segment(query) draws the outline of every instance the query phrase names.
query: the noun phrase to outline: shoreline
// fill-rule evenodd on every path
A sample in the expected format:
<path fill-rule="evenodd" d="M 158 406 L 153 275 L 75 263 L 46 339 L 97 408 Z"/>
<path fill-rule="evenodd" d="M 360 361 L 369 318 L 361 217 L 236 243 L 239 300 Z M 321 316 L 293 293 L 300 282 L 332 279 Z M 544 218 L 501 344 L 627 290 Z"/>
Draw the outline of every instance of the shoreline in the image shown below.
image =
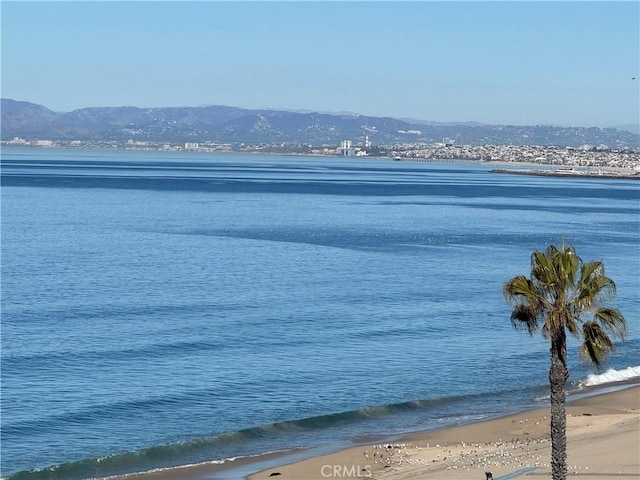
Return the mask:
<path fill-rule="evenodd" d="M 407 480 L 437 473 L 438 479 L 484 478 L 484 468 L 488 468 L 497 480 L 500 475 L 510 475 L 524 469 L 517 475 L 538 476 L 549 470 L 548 406 L 540 408 L 527 409 L 458 425 L 400 435 L 388 435 L 375 440 L 344 446 L 302 448 L 197 464 L 117 476 L 105 477 L 111 480 L 260 480 L 275 478 L 282 480 L 322 480 L 326 478 L 372 478 L 382 480 Z M 640 452 L 640 378 L 588 387 L 567 396 L 568 452 L 572 456 L 572 439 L 583 444 L 586 438 L 593 437 L 611 441 L 611 426 L 624 426 L 626 444 L 618 449 L 627 455 L 636 448 Z M 500 457 L 504 465 L 491 465 L 475 463 L 463 466 L 463 459 L 471 461 L 472 455 L 482 455 L 486 460 Z M 596 479 L 623 478 L 626 472 L 640 477 L 640 455 L 636 455 L 636 460 L 619 476 L 601 476 Z M 593 455 L 580 456 L 582 464 L 569 465 L 575 467 L 571 474 L 587 473 L 589 466 L 584 464 Z M 529 462 L 507 463 L 505 456 L 508 448 L 511 459 L 534 455 Z M 593 478 L 593 466 L 589 475 Z"/>
<path fill-rule="evenodd" d="M 401 439 L 374 444 L 354 446 L 325 455 L 261 471 L 247 476 L 247 480 L 260 480 L 272 477 L 284 480 L 320 480 L 324 478 L 371 478 L 383 480 L 406 480 L 431 477 L 441 479 L 484 478 L 484 472 L 490 471 L 496 480 L 502 474 L 505 479 L 520 476 L 535 476 L 550 477 L 549 407 L 521 411 L 496 418 L 482 420 L 463 425 L 405 435 Z M 583 475 L 602 480 L 632 476 L 637 479 L 640 475 L 640 378 L 586 389 L 567 401 L 568 466 L 570 475 Z M 603 451 L 608 452 L 605 459 L 597 454 Z"/>
<path fill-rule="evenodd" d="M 357 160 L 377 160 L 398 162 L 440 163 L 456 163 L 473 165 L 504 166 L 514 167 L 513 169 L 501 168 L 491 169 L 490 173 L 543 176 L 613 179 L 640 179 L 640 171 L 618 166 L 604 166 L 598 167 L 598 172 L 578 169 L 588 167 L 579 167 L 575 170 L 540 170 L 540 168 L 562 168 L 561 166 L 551 163 L 540 163 L 527 160 L 512 161 L 503 159 L 489 160 L 466 158 L 425 158 L 403 157 L 398 158 L 386 155 L 343 156 L 334 154 L 307 152 L 278 152 L 251 150 L 208 151 L 147 149 L 135 148 L 118 148 L 94 147 L 86 150 L 104 152 L 155 152 L 175 154 L 180 153 L 188 153 L 206 155 L 232 155 L 300 157 Z M 66 146 L 62 147 L 51 147 L 12 145 L 3 145 L 19 149 L 24 148 L 82 151 L 84 148 Z"/>

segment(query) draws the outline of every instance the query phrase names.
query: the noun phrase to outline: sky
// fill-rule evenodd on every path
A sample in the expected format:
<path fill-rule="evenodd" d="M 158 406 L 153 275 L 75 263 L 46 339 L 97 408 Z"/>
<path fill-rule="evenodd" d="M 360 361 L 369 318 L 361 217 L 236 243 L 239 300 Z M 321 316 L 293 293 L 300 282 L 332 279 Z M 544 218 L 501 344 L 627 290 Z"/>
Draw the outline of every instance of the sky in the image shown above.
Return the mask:
<path fill-rule="evenodd" d="M 345 1 L 241 1 L 45 2 L 1 1 L 1 97 L 38 103 L 58 112 L 91 106 L 132 106 L 143 107 L 225 105 L 247 108 L 275 108 L 336 112 L 448 122 L 471 121 L 493 124 L 590 126 L 604 127 L 640 123 L 640 2 L 552 1 L 525 2 Z"/>

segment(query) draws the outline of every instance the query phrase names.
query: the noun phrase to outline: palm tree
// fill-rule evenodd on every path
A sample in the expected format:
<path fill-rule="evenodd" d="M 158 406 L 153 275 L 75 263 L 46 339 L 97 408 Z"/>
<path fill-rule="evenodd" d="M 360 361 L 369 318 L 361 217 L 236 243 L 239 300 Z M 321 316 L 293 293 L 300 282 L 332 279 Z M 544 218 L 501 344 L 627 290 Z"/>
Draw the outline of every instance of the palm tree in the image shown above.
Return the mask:
<path fill-rule="evenodd" d="M 583 341 L 580 350 L 580 356 L 598 366 L 615 347 L 609 335 L 623 340 L 627 330 L 625 319 L 619 310 L 602 306 L 605 301 L 615 297 L 616 291 L 615 283 L 605 275 L 603 263 L 598 261 L 583 263 L 572 246 L 564 247 L 564 241 L 561 248 L 551 245 L 544 252 L 536 251 L 531 256 L 531 277 L 517 276 L 503 284 L 503 292 L 507 303 L 512 306 L 511 323 L 517 329 L 523 330 L 532 335 L 540 330 L 544 338 L 550 341 L 551 363 L 549 373 L 551 408 L 550 433 L 552 446 L 551 455 L 552 476 L 553 480 L 565 480 L 567 475 L 566 454 L 566 437 L 565 384 L 569 375 L 567 365 L 567 333 Z M 582 318 L 587 314 L 593 317 L 587 321 Z"/>

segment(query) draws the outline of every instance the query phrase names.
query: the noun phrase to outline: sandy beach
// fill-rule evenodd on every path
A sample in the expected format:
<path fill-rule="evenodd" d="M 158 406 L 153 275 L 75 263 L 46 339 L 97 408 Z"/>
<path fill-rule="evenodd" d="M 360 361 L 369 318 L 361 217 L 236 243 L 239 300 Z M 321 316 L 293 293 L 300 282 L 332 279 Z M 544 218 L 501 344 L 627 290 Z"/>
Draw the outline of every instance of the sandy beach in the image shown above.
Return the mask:
<path fill-rule="evenodd" d="M 549 408 L 542 408 L 523 412 L 492 420 L 446 429 L 410 435 L 399 441 L 353 447 L 338 452 L 259 472 L 250 476 L 249 480 L 276 478 L 280 480 L 320 480 L 326 478 L 370 478 L 382 480 L 435 479 L 486 479 L 486 472 L 491 472 L 494 479 L 523 478 L 550 478 Z M 629 478 L 640 478 L 640 386 L 636 384 L 625 389 L 577 399 L 569 402 L 567 410 L 568 458 L 569 476 L 601 480 Z"/>

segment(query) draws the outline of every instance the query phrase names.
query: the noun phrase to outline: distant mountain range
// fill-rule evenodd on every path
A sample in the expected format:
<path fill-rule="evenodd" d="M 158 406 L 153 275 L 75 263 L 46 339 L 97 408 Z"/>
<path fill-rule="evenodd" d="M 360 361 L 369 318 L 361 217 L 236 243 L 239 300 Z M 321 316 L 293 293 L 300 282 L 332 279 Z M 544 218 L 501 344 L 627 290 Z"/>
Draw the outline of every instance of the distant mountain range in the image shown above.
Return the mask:
<path fill-rule="evenodd" d="M 128 106 L 118 107 L 87 107 L 68 112 L 55 112 L 42 105 L 2 98 L 1 103 L 1 140 L 9 140 L 15 137 L 32 139 L 104 141 L 200 142 L 262 144 L 286 143 L 290 144 L 337 145 L 346 138 L 356 144 L 362 144 L 367 134 L 374 145 L 390 145 L 400 143 L 428 143 L 441 142 L 446 138 L 465 145 L 491 144 L 580 146 L 585 144 L 613 148 L 640 147 L 640 134 L 614 128 L 541 126 L 486 125 L 473 122 L 457 123 L 431 122 L 409 119 L 365 116 L 353 113 L 326 113 L 269 109 L 245 109 L 227 106 L 141 108 Z"/>

